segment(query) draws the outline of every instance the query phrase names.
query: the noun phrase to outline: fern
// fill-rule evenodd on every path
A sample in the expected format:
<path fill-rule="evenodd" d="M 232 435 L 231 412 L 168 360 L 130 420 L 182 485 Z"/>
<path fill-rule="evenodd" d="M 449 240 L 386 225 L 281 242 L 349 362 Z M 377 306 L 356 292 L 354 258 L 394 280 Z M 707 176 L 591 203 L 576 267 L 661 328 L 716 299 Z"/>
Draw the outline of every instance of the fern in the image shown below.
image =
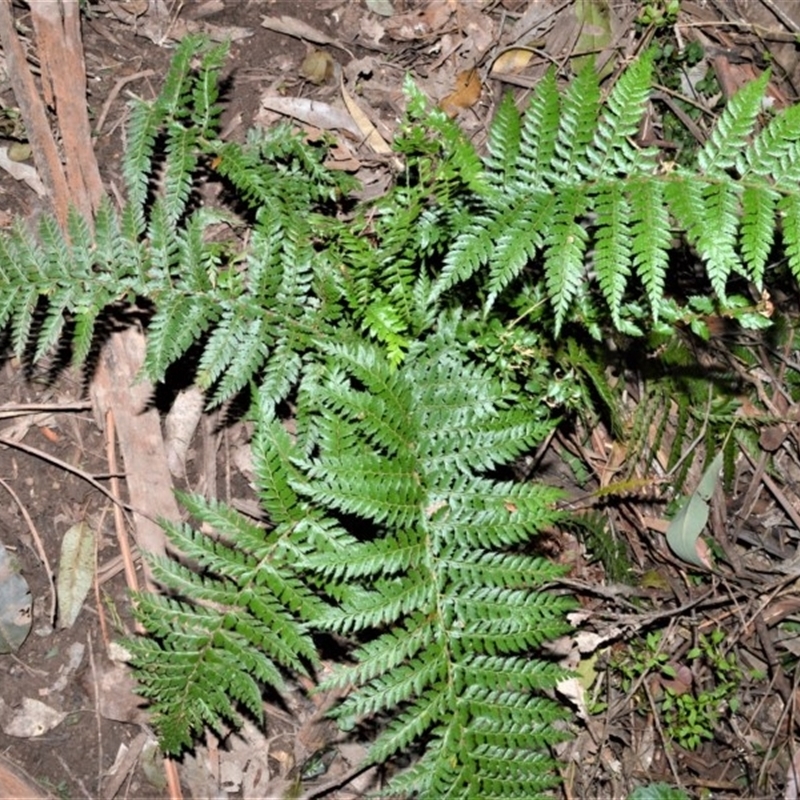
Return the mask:
<path fill-rule="evenodd" d="M 219 728 L 242 710 L 260 718 L 264 686 L 280 690 L 287 676 L 315 672 L 315 633 L 334 632 L 354 646 L 354 661 L 328 679 L 328 685 L 353 689 L 334 713 L 346 728 L 365 723 L 380 729 L 369 756 L 377 764 L 409 751 L 420 754 L 392 779 L 392 790 L 427 797 L 540 797 L 555 781 L 549 746 L 565 735 L 566 712 L 547 697 L 563 672 L 540 655 L 540 645 L 565 631 L 570 599 L 545 588 L 561 569 L 533 553 L 539 532 L 571 521 L 556 510 L 559 493 L 541 484 L 503 479 L 508 467 L 546 439 L 563 413 L 595 414 L 623 434 L 600 343 L 616 334 L 664 333 L 680 322 L 703 332 L 702 315 L 724 313 L 754 327 L 767 322 L 731 287 L 741 277 L 761 286 L 770 257 L 781 248 L 793 275 L 800 278 L 800 110 L 787 108 L 758 130 L 765 77 L 731 101 L 693 165 L 673 169 L 634 141 L 650 90 L 652 61 L 644 57 L 621 75 L 605 100 L 591 65 L 562 92 L 551 71 L 521 112 L 509 98 L 501 104 L 483 159 L 455 124 L 408 84 L 409 110 L 394 144 L 406 167 L 386 197 L 360 205 L 349 199 L 353 181 L 324 167 L 325 147 L 310 145 L 286 127 L 250 134 L 243 145 L 219 141 L 218 73 L 226 50 L 193 37 L 179 45 L 158 99 L 132 108 L 123 168 L 127 203 L 121 211 L 104 201 L 93 224 L 72 213 L 65 233 L 46 217 L 35 234 L 20 225 L 0 237 L 0 320 L 16 353 L 41 357 L 69 336 L 74 358 L 81 362 L 96 343 L 96 321 L 136 302 L 148 313 L 145 372 L 157 382 L 182 359 L 214 405 L 251 391 L 256 483 L 266 522 L 257 525 L 218 502 L 182 497 L 201 533 L 190 524 L 165 526 L 182 559 L 157 560 L 153 570 L 169 594 L 137 597 L 136 612 L 149 634 L 131 644 L 139 678 L 166 750 L 179 753 L 208 725 Z M 696 250 L 714 297 L 667 297 L 670 257 L 678 240 Z M 679 396 L 679 437 L 696 433 L 702 412 L 696 382 L 675 374 L 659 397 Z M 237 216 L 195 203 L 196 175 L 213 168 L 240 202 Z M 713 438 L 732 418 L 733 408 L 715 399 L 706 429 Z M 641 451 L 653 421 L 645 415 L 632 423 Z M 291 407 L 293 433 L 278 416 Z M 596 533 L 604 530 L 595 518 L 583 526 Z M 668 467 L 681 455 L 673 444 Z"/>

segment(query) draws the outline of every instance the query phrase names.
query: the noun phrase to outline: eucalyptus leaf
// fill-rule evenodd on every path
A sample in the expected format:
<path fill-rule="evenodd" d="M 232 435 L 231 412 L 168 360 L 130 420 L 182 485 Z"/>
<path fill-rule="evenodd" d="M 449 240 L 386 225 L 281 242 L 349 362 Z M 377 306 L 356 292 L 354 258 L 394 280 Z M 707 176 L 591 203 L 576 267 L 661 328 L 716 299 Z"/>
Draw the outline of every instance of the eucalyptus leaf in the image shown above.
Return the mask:
<path fill-rule="evenodd" d="M 93 529 L 84 522 L 71 526 L 65 534 L 62 543 L 57 582 L 58 608 L 58 619 L 60 628 L 70 628 L 77 618 L 92 583 L 94 572 L 95 554 L 95 535 Z"/>
<path fill-rule="evenodd" d="M 721 451 L 713 460 L 703 475 L 694 492 L 685 499 L 680 509 L 670 523 L 666 533 L 667 542 L 674 553 L 680 558 L 688 563 L 703 567 L 711 567 L 705 545 L 700 538 L 706 526 L 709 515 L 709 501 L 712 496 L 717 483 L 722 466 L 723 455 Z"/>

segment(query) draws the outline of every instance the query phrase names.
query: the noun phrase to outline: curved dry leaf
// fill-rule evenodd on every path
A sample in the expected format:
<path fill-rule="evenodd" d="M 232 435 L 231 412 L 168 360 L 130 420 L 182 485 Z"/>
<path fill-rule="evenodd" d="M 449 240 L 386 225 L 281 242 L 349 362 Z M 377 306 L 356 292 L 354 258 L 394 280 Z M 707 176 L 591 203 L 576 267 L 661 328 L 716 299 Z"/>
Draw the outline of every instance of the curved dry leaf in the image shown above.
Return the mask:
<path fill-rule="evenodd" d="M 480 77 L 477 70 L 473 68 L 459 73 L 456 78 L 456 85 L 455 90 L 440 102 L 441 109 L 447 114 L 452 117 L 456 116 L 460 110 L 472 107 L 480 99 L 482 88 Z"/>
<path fill-rule="evenodd" d="M 495 60 L 492 65 L 490 72 L 493 75 L 515 74 L 520 72 L 529 64 L 533 57 L 533 53 L 530 49 L 517 47 L 509 49 L 501 53 Z"/>
<path fill-rule="evenodd" d="M 389 154 L 393 151 L 390 146 L 382 137 L 372 122 L 348 92 L 345 88 L 343 83 L 340 83 L 340 88 L 343 100 L 348 110 L 365 141 L 376 153 L 385 154 Z"/>
<path fill-rule="evenodd" d="M 266 16 L 262 18 L 261 26 L 273 31 L 319 44 L 324 44 L 334 46 L 348 53 L 351 57 L 355 57 L 348 49 L 337 40 L 320 30 L 298 19 L 284 14 L 279 17 Z"/>
<path fill-rule="evenodd" d="M 261 107 L 298 120 L 321 130 L 343 130 L 358 138 L 362 138 L 362 133 L 352 117 L 346 112 L 329 104 L 304 98 L 290 97 L 284 97 L 277 95 L 266 95 L 261 98 Z"/>

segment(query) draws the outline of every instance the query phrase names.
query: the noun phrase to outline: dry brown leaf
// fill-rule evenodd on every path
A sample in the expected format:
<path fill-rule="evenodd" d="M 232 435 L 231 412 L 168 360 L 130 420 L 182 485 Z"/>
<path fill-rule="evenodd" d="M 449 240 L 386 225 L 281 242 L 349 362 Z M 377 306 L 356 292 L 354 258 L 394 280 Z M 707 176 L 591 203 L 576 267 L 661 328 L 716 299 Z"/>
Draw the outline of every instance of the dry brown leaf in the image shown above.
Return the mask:
<path fill-rule="evenodd" d="M 392 151 L 390 145 L 385 141 L 369 118 L 346 90 L 342 82 L 340 86 L 342 97 L 347 108 L 360 131 L 365 141 L 376 153 L 385 154 L 390 154 Z"/>
<path fill-rule="evenodd" d="M 522 16 L 517 20 L 504 39 L 504 43 L 515 44 L 527 43 L 533 37 L 542 36 L 553 24 L 557 16 L 557 5 L 549 0 L 531 0 Z"/>
<path fill-rule="evenodd" d="M 533 57 L 533 53 L 530 49 L 517 47 L 508 49 L 500 54 L 493 63 L 490 71 L 492 75 L 496 75 L 515 74 L 521 72 L 530 62 Z"/>
<path fill-rule="evenodd" d="M 351 173 L 356 173 L 362 166 L 361 162 L 352 151 L 346 142 L 338 141 L 328 147 L 327 156 L 323 164 L 326 168 Z"/>
<path fill-rule="evenodd" d="M 423 18 L 432 32 L 436 32 L 443 28 L 449 21 L 452 14 L 456 10 L 457 4 L 457 0 L 432 0 L 422 14 Z M 486 23 L 486 17 L 479 11 L 484 20 Z M 468 11 L 470 7 L 463 7 L 463 10 Z"/>
<path fill-rule="evenodd" d="M 456 78 L 455 90 L 440 102 L 440 108 L 453 118 L 462 110 L 471 107 L 477 103 L 481 96 L 482 86 L 478 71 L 473 68 L 459 73 Z"/>
<path fill-rule="evenodd" d="M 351 57 L 355 57 L 348 49 L 334 38 L 322 31 L 298 19 L 285 15 L 278 17 L 264 16 L 261 25 L 269 30 L 319 44 L 324 44 L 334 46 L 347 52 Z"/>
<path fill-rule="evenodd" d="M 475 4 L 465 4 L 461 9 L 458 15 L 458 25 L 465 38 L 459 50 L 460 56 L 476 64 L 480 59 L 481 55 L 497 44 L 497 33 L 495 20 Z"/>
<path fill-rule="evenodd" d="M 362 132 L 359 126 L 348 113 L 327 103 L 311 100 L 307 98 L 285 97 L 278 95 L 266 95 L 261 98 L 262 109 L 269 109 L 285 116 L 291 117 L 319 129 L 330 130 L 336 129 L 348 132 L 358 138 L 362 138 Z"/>
<path fill-rule="evenodd" d="M 326 51 L 315 49 L 306 56 L 301 65 L 299 71 L 300 75 L 315 85 L 321 85 L 330 81 L 334 75 L 334 61 L 331 55 Z"/>
<path fill-rule="evenodd" d="M 401 41 L 413 41 L 430 36 L 434 31 L 425 12 L 415 11 L 404 14 L 397 15 L 388 20 L 385 24 L 385 32 L 390 38 Z M 436 22 L 436 15 L 431 17 Z"/>
<path fill-rule="evenodd" d="M 377 44 L 382 40 L 386 32 L 383 24 L 377 18 L 364 16 L 359 21 L 359 34 L 363 41 L 370 42 Z"/>

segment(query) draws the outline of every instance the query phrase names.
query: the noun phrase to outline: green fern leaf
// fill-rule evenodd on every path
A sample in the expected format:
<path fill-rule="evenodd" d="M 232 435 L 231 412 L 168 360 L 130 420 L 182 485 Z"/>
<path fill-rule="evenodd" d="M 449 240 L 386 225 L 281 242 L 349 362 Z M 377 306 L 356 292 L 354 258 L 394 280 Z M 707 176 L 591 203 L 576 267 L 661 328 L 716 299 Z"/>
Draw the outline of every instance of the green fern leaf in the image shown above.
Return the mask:
<path fill-rule="evenodd" d="M 697 152 L 697 164 L 704 175 L 711 177 L 721 177 L 736 164 L 753 131 L 757 116 L 761 110 L 764 93 L 770 76 L 770 72 L 766 71 L 756 80 L 751 82 L 733 96 L 726 105 L 705 145 Z"/>
<path fill-rule="evenodd" d="M 155 149 L 156 140 L 163 117 L 161 110 L 157 105 L 137 101 L 131 109 L 127 143 L 122 163 L 122 169 L 130 212 L 135 217 L 136 227 L 143 228 L 151 178 L 151 167 Z"/>
<path fill-rule="evenodd" d="M 493 253 L 496 240 L 495 236 L 501 234 L 503 226 L 496 221 L 494 216 L 479 213 L 473 216 L 471 223 L 466 226 L 446 255 L 443 268 L 432 288 L 432 298 L 437 298 L 450 288 L 469 279 L 483 266 L 488 263 Z"/>
<path fill-rule="evenodd" d="M 490 260 L 491 265 L 488 282 L 489 295 L 487 305 L 492 306 L 495 300 L 510 283 L 519 276 L 525 266 L 531 263 L 542 248 L 544 243 L 543 232 L 549 229 L 554 211 L 555 197 L 549 193 L 533 193 L 520 204 L 503 215 L 502 224 L 504 230 L 494 232 L 495 245 Z"/>
<path fill-rule="evenodd" d="M 762 284 L 765 267 L 774 243 L 776 206 L 780 195 L 768 188 L 746 185 L 743 190 L 741 199 L 742 215 L 740 230 L 741 242 L 741 250 L 751 279 L 760 290 Z"/>
<path fill-rule="evenodd" d="M 279 688 L 283 685 L 282 668 L 287 667 L 301 673 L 316 660 L 316 649 L 301 623 L 302 614 L 318 615 L 318 602 L 314 602 L 309 590 L 278 557 L 291 529 L 277 529 L 269 535 L 223 505 L 186 496 L 182 498 L 194 517 L 218 528 L 222 538 L 214 539 L 183 526 L 168 525 L 166 531 L 177 548 L 203 568 L 203 576 L 173 560 L 157 559 L 152 562 L 155 578 L 185 601 L 146 594 L 137 597 L 136 614 L 155 639 L 137 639 L 130 642 L 143 694 L 154 700 L 155 721 L 167 752 L 178 752 L 207 725 L 218 728 L 220 719 L 239 721 L 231 701 L 235 699 L 259 719 L 262 713 L 260 682 Z"/>
<path fill-rule="evenodd" d="M 698 237 L 696 242 L 699 253 L 706 263 L 708 276 L 717 295 L 722 301 L 726 297 L 727 283 L 730 273 L 737 268 L 739 261 L 735 248 L 738 236 L 738 217 L 740 186 L 727 181 L 721 181 L 707 187 L 704 193 L 705 216 L 703 228 Z"/>
<path fill-rule="evenodd" d="M 628 198 L 631 209 L 631 238 L 632 264 L 645 290 L 654 318 L 656 320 L 663 295 L 672 235 L 668 213 L 665 207 L 665 196 L 664 185 L 658 181 L 641 179 L 628 182 L 629 191 Z"/>
<path fill-rule="evenodd" d="M 165 298 L 148 326 L 147 349 L 144 366 L 146 373 L 154 380 L 162 380 L 167 368 L 186 352 L 203 334 L 209 324 L 218 312 L 212 297 L 203 298 L 193 295 L 175 293 Z"/>
<path fill-rule="evenodd" d="M 197 146 L 198 142 L 198 130 L 194 127 L 186 127 L 182 123 L 174 121 L 168 124 L 166 128 L 167 144 L 163 183 L 164 214 L 168 223 L 173 226 L 185 212 L 192 188 L 194 173 L 198 158 Z"/>
<path fill-rule="evenodd" d="M 558 132 L 555 144 L 555 157 L 552 165 L 557 176 L 572 183 L 579 175 L 588 173 L 587 162 L 587 152 L 595 134 L 600 106 L 600 92 L 598 76 L 593 64 L 590 60 L 571 83 L 563 97 Z"/>
<path fill-rule="evenodd" d="M 501 187 L 514 176 L 519 155 L 521 132 L 521 118 L 511 94 L 506 94 L 502 101 L 492 122 L 487 143 L 488 155 L 485 162 L 485 166 L 489 173 L 489 179 L 495 185 Z"/>
<path fill-rule="evenodd" d="M 233 396 L 242 389 L 258 374 L 269 356 L 269 347 L 272 341 L 272 335 L 270 331 L 270 320 L 264 316 L 252 318 L 252 313 L 248 313 L 240 326 L 233 329 L 233 338 L 231 342 L 235 347 L 229 362 L 225 366 L 224 372 L 211 396 L 211 404 L 216 405 Z M 202 385 L 206 385 L 207 377 L 201 372 L 197 381 Z M 201 362 L 201 367 L 205 365 Z"/>
<path fill-rule="evenodd" d="M 588 200 L 579 189 L 573 188 L 562 191 L 553 218 L 553 224 L 546 238 L 545 263 L 545 279 L 547 288 L 555 313 L 555 331 L 558 336 L 569 309 L 579 290 L 584 279 L 585 271 L 584 260 L 588 234 L 578 221 L 587 210 Z"/>
<path fill-rule="evenodd" d="M 800 280 L 800 195 L 785 195 L 778 203 L 778 208 L 781 218 L 782 241 L 790 270 L 795 279 Z"/>
<path fill-rule="evenodd" d="M 631 209 L 622 184 L 616 181 L 609 183 L 598 183 L 595 188 L 593 208 L 599 220 L 595 235 L 594 263 L 597 273 L 598 282 L 611 312 L 612 319 L 618 327 L 620 323 L 619 314 L 628 279 L 632 271 L 633 257 L 633 240 L 631 234 Z"/>
<path fill-rule="evenodd" d="M 559 120 L 561 109 L 561 100 L 556 83 L 555 70 L 549 69 L 538 83 L 522 122 L 520 153 L 515 179 L 511 184 L 516 192 L 523 192 L 536 189 L 545 188 L 545 179 L 549 177 L 556 152 L 556 141 L 559 129 Z"/>
<path fill-rule="evenodd" d="M 453 736 L 456 730 L 482 730 L 480 719 L 487 713 L 494 720 L 511 696 L 483 697 L 480 703 L 464 699 L 466 686 L 486 673 L 485 658 L 512 658 L 564 630 L 564 600 L 533 588 L 558 574 L 555 566 L 527 557 L 498 551 L 528 540 L 533 531 L 556 520 L 554 490 L 494 481 L 474 473 L 488 469 L 546 434 L 547 426 L 534 424 L 523 412 L 502 410 L 503 393 L 489 374 L 459 358 L 450 339 L 413 348 L 398 371 L 368 347 L 343 344 L 325 348 L 337 364 L 309 394 L 326 424 L 316 441 L 315 457 L 298 463 L 307 477 L 292 487 L 314 503 L 366 520 L 385 533 L 337 552 L 315 555 L 309 563 L 324 575 L 363 585 L 321 620 L 325 626 L 342 633 L 385 628 L 385 632 L 359 649 L 355 665 L 334 675 L 330 685 L 358 685 L 336 712 L 345 728 L 362 718 L 391 711 L 395 717 L 370 752 L 376 762 L 405 750 L 424 735 L 433 736 L 415 786 L 422 791 L 453 758 L 461 745 Z M 499 747 L 509 747 L 517 735 L 504 725 L 479 743 L 495 740 Z M 512 702 L 518 708 L 527 707 L 534 687 L 524 679 Z M 532 669 L 528 678 L 541 677 L 535 690 L 550 686 L 560 672 Z M 556 707 L 531 704 L 536 710 L 526 722 L 553 720 Z M 485 765 L 468 755 L 469 770 L 477 787 Z M 507 764 L 509 782 L 520 776 Z M 479 670 L 470 672 L 473 660 L 478 658 Z"/>
<path fill-rule="evenodd" d="M 653 54 L 649 53 L 638 59 L 621 74 L 605 103 L 597 125 L 592 143 L 587 152 L 587 159 L 594 175 L 621 176 L 642 172 L 653 172 L 657 151 L 654 147 L 647 151 L 636 149 L 630 141 L 638 132 L 652 86 Z"/>
<path fill-rule="evenodd" d="M 800 181 L 800 103 L 785 109 L 775 116 L 764 129 L 755 136 L 750 144 L 742 150 L 737 161 L 737 170 L 745 179 L 754 176 L 774 182 L 776 186 L 791 192 Z"/>

